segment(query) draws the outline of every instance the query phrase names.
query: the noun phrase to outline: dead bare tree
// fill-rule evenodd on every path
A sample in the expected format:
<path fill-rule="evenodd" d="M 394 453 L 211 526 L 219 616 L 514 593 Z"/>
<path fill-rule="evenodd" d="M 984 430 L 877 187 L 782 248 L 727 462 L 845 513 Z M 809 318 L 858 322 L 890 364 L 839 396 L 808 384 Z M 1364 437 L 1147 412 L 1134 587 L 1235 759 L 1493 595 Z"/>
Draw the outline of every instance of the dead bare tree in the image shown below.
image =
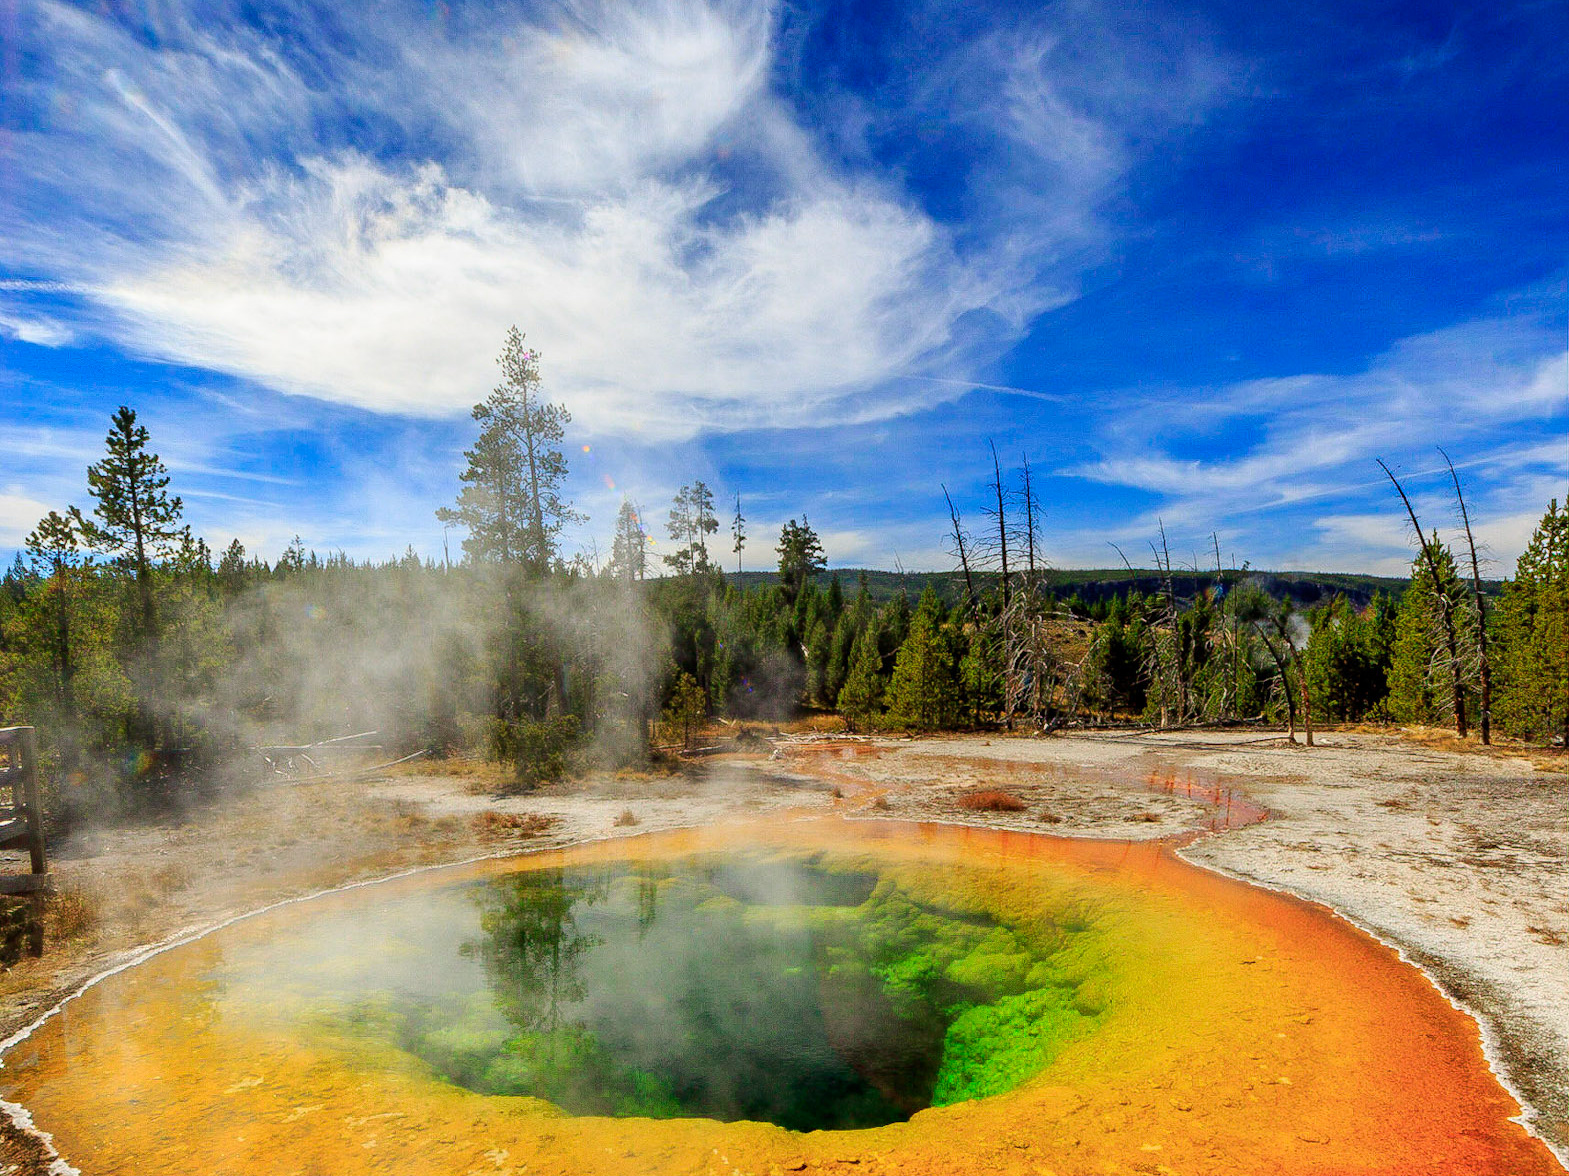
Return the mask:
<path fill-rule="evenodd" d="M 1458 506 L 1469 549 L 1476 616 L 1477 653 L 1480 682 L 1480 711 L 1479 716 L 1480 738 L 1483 745 L 1490 745 L 1491 678 L 1488 652 L 1485 597 L 1482 591 L 1477 550 L 1458 474 L 1451 459 L 1443 449 L 1438 448 L 1451 474 Z"/>
<path fill-rule="evenodd" d="M 944 483 L 942 487 L 949 510 L 951 523 L 952 553 L 959 559 L 966 583 L 966 611 L 972 611 L 975 603 L 975 594 L 970 562 L 970 547 L 967 541 L 968 537 L 962 526 L 960 516 Z"/>
<path fill-rule="evenodd" d="M 1235 603 L 1235 593 L 1228 590 L 1216 531 L 1212 533 L 1212 547 L 1215 563 L 1216 587 L 1215 598 L 1220 601 L 1220 613 L 1226 624 L 1224 631 L 1230 646 L 1230 673 L 1221 694 L 1218 718 L 1222 721 L 1241 718 L 1241 694 L 1239 680 L 1242 649 L 1241 626 Z"/>
<path fill-rule="evenodd" d="M 1033 586 L 1037 578 L 1037 553 L 1039 541 L 1039 504 L 1034 493 L 1031 465 L 1026 454 L 1022 459 L 1020 488 L 1018 501 L 1023 517 L 1018 533 L 1023 542 L 1026 557 L 1027 581 Z"/>
<path fill-rule="evenodd" d="M 1426 566 L 1430 576 L 1450 666 L 1452 696 L 1458 738 L 1466 738 L 1467 732 L 1463 679 L 1453 605 L 1444 586 L 1434 551 L 1420 525 L 1409 498 L 1401 484 L 1380 457 L 1377 462 L 1395 487 L 1405 506 L 1417 537 L 1420 557 Z M 1436 533 L 1433 542 L 1437 542 Z"/>
<path fill-rule="evenodd" d="M 1162 520 L 1158 520 L 1160 535 L 1160 547 L 1150 544 L 1162 581 L 1162 603 L 1159 623 L 1155 628 L 1153 653 L 1157 678 L 1161 681 L 1161 727 L 1171 725 L 1170 705 L 1174 704 L 1176 725 L 1186 723 L 1188 707 L 1187 692 L 1182 657 L 1180 624 L 1172 574 L 1172 564 L 1167 537 Z"/>
<path fill-rule="evenodd" d="M 994 467 L 994 477 L 991 486 L 996 504 L 995 509 L 987 508 L 984 513 L 996 519 L 996 548 L 1000 562 L 1001 581 L 1004 610 L 1008 606 L 1011 595 L 1010 572 L 1008 557 L 1008 533 L 1005 502 L 1006 494 L 1000 468 L 1000 464 L 994 442 L 989 441 Z"/>
<path fill-rule="evenodd" d="M 1093 643 L 1087 635 L 1088 626 L 1054 604 L 1039 585 L 1026 585 L 1016 592 L 995 623 L 1002 625 L 1004 656 L 1004 705 L 1009 727 L 1016 715 L 1027 714 L 1036 730 L 1049 731 L 1079 711 L 1085 670 Z"/>

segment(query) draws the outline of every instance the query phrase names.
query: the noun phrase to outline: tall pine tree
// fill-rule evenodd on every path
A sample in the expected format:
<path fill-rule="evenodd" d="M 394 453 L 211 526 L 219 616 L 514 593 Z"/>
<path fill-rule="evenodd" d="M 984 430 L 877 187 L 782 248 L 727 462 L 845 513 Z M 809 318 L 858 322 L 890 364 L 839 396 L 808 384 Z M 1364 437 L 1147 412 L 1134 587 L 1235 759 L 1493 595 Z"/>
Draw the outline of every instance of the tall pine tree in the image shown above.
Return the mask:
<path fill-rule="evenodd" d="M 543 401 L 537 352 L 524 347 L 523 336 L 515 326 L 509 329 L 498 363 L 504 377 L 488 398 L 473 408 L 472 417 L 482 428 L 473 448 L 464 451 L 469 465 L 459 477 L 464 484 L 455 506 L 436 511 L 439 521 L 463 525 L 469 533 L 462 546 L 473 561 L 519 565 L 532 577 L 543 577 L 555 563 L 562 528 L 579 517 L 560 493 L 568 466 L 559 446 L 571 417 L 564 406 Z"/>
<path fill-rule="evenodd" d="M 180 497 L 167 495 L 169 476 L 159 456 L 148 448 L 150 436 L 131 408 L 122 405 L 112 418 L 105 457 L 87 469 L 88 489 L 96 501 L 92 519 L 72 507 L 72 520 L 89 545 L 115 558 L 132 576 L 137 597 L 139 620 L 138 638 L 150 648 L 156 644 L 159 631 L 153 575 L 158 564 L 178 552 L 188 533 L 181 523 L 183 505 Z"/>
<path fill-rule="evenodd" d="M 1560 734 L 1569 748 L 1569 512 L 1553 499 L 1518 562 L 1514 579 L 1506 586 L 1498 611 L 1499 639 L 1499 698 L 1496 708 L 1501 726 L 1515 735 L 1540 738 Z"/>
<path fill-rule="evenodd" d="M 881 661 L 875 632 L 864 628 L 855 639 L 848 674 L 837 698 L 838 709 L 852 732 L 865 729 L 880 709 L 884 690 L 881 674 Z"/>
<path fill-rule="evenodd" d="M 1475 611 L 1449 549 L 1435 534 L 1413 562 L 1411 583 L 1401 600 L 1388 676 L 1390 716 L 1399 722 L 1432 724 L 1458 722 L 1457 708 L 1466 708 L 1475 667 L 1462 659 L 1465 652 L 1475 648 L 1471 627 L 1475 624 Z M 1455 648 L 1451 650 L 1448 635 L 1451 625 L 1455 635 Z"/>
<path fill-rule="evenodd" d="M 888 717 L 895 724 L 917 731 L 933 731 L 953 726 L 959 718 L 962 698 L 957 673 L 956 661 L 942 606 L 933 588 L 928 584 L 911 619 L 908 634 L 899 649 L 888 691 Z"/>

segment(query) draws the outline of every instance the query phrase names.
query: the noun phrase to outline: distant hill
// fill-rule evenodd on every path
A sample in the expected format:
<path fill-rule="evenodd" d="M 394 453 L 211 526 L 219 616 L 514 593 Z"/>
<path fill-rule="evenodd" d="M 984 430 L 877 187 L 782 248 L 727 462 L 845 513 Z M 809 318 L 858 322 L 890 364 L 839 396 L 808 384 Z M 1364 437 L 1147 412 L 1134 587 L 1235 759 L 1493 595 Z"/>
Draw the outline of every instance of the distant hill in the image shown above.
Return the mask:
<path fill-rule="evenodd" d="M 1247 570 L 1244 575 L 1274 597 L 1309 607 L 1343 593 L 1356 607 L 1366 606 L 1379 591 L 1398 596 L 1409 584 L 1409 579 L 1361 574 L 1296 571 Z M 898 572 L 874 569 L 838 568 L 819 575 L 818 582 L 824 589 L 836 574 L 847 598 L 853 596 L 864 574 L 872 600 L 880 604 L 904 591 L 913 603 L 930 583 L 944 602 L 951 606 L 963 597 L 965 580 L 961 572 Z M 1061 598 L 1078 594 L 1089 604 L 1133 591 L 1150 594 L 1162 589 L 1162 576 L 1153 569 L 1057 569 L 1044 572 L 1045 580 Z M 1179 572 L 1171 578 L 1177 597 L 1189 600 L 1218 581 L 1214 573 Z M 776 574 L 771 571 L 726 572 L 727 581 L 745 589 L 775 582 Z M 981 573 L 976 575 L 977 587 L 995 582 L 996 573 Z M 1484 592 L 1495 596 L 1503 584 L 1499 581 L 1483 581 Z"/>

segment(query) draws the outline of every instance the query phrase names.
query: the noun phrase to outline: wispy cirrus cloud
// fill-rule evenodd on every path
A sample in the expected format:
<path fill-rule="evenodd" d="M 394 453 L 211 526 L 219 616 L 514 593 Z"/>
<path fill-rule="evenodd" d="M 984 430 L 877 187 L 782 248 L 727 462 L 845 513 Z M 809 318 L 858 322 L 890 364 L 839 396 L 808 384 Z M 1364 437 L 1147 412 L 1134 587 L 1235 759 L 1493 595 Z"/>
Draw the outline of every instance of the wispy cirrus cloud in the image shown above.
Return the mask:
<path fill-rule="evenodd" d="M 1562 494 L 1569 453 L 1563 442 L 1538 439 L 1542 422 L 1569 417 L 1569 359 L 1549 319 L 1523 316 L 1480 320 L 1401 341 L 1361 372 L 1246 381 L 1216 388 L 1162 390 L 1158 395 L 1116 393 L 1117 417 L 1100 438 L 1101 458 L 1064 468 L 1062 474 L 1149 493 L 1155 502 L 1116 529 L 1128 538 L 1149 535 L 1159 523 L 1184 534 L 1242 534 L 1264 512 L 1280 526 L 1266 537 L 1269 561 L 1346 560 L 1346 564 L 1397 572 L 1406 563 L 1403 512 L 1372 513 L 1344 506 L 1364 502 L 1388 483 L 1374 460 L 1382 457 L 1406 480 L 1427 524 L 1450 528 L 1454 494 L 1438 448 L 1448 451 L 1471 489 L 1481 534 L 1512 559 L 1551 494 Z M 1502 441 L 1512 425 L 1521 429 L 1519 441 Z"/>
<path fill-rule="evenodd" d="M 27 192 L 10 221 L 5 263 L 71 285 L 86 302 L 81 324 L 142 355 L 243 377 L 280 390 L 379 411 L 436 415 L 459 413 L 494 379 L 492 359 L 506 325 L 517 322 L 544 351 L 552 387 L 587 430 L 685 438 L 707 430 L 807 423 L 831 412 L 866 419 L 952 398 L 967 366 L 1004 346 L 1037 312 L 1070 296 L 1077 274 L 1065 259 L 1103 234 L 1096 209 L 1132 156 L 1124 120 L 1149 111 L 1097 104 L 1084 85 L 1097 63 L 1074 59 L 1040 26 L 1022 27 L 933 63 L 933 72 L 969 69 L 956 122 L 997 123 L 1014 146 L 976 171 L 975 192 L 1008 191 L 1029 215 L 993 210 L 959 229 L 931 215 L 891 174 L 834 160 L 775 86 L 777 15 L 773 7 L 680 0 L 488 10 L 485 25 L 437 24 L 415 7 L 328 19 L 305 5 L 273 5 L 263 22 L 171 4 L 154 32 L 48 0 L 23 25 L 40 64 L 24 99 L 37 121 L 19 137 Z M 1177 105 L 1189 113 L 1214 97 L 1198 84 Z M 49 113 L 58 94 L 71 94 L 70 119 Z"/>

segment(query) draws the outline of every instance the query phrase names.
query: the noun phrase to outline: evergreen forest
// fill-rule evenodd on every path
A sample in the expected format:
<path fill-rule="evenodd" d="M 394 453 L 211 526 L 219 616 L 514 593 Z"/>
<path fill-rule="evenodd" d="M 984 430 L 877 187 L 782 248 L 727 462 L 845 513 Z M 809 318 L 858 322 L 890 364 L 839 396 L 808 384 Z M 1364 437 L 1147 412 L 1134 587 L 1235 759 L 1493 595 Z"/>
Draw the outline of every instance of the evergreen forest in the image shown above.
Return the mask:
<path fill-rule="evenodd" d="M 50 816 L 55 823 L 178 803 L 205 790 L 257 779 L 268 749 L 372 731 L 387 754 L 484 755 L 507 763 L 522 788 L 588 767 L 642 765 L 659 749 L 700 742 L 712 719 L 781 721 L 836 714 L 849 731 L 1052 730 L 1066 726 L 1282 724 L 1309 743 L 1314 723 L 1450 724 L 1459 733 L 1561 745 L 1569 734 L 1569 510 L 1552 501 L 1503 584 L 1482 581 L 1458 474 L 1453 483 L 1461 524 L 1452 541 L 1423 526 L 1391 473 L 1415 537 L 1410 576 L 1366 592 L 1323 576 L 1319 598 L 1305 606 L 1273 576 L 1237 566 L 1175 567 L 1161 535 L 1151 546 L 1156 567 L 1079 583 L 1046 566 L 1029 465 L 1009 472 L 992 452 L 990 509 L 971 528 L 949 501 L 954 572 L 915 578 L 832 572 L 820 539 L 804 515 L 767 539 L 770 574 L 736 574 L 749 544 L 743 497 L 691 481 L 659 517 L 623 500 L 606 560 L 562 550 L 562 534 L 583 520 L 563 496 L 570 414 L 543 398 L 537 357 L 513 330 L 500 357 L 502 382 L 473 413 L 476 433 L 455 503 L 438 514 L 464 534 L 461 559 L 437 563 L 413 553 L 378 564 L 308 551 L 298 539 L 271 564 L 232 542 L 217 552 L 192 531 L 152 439 L 128 406 L 113 415 L 102 457 L 86 471 L 90 501 L 46 514 L 0 582 L 0 721 L 38 727 Z"/>

